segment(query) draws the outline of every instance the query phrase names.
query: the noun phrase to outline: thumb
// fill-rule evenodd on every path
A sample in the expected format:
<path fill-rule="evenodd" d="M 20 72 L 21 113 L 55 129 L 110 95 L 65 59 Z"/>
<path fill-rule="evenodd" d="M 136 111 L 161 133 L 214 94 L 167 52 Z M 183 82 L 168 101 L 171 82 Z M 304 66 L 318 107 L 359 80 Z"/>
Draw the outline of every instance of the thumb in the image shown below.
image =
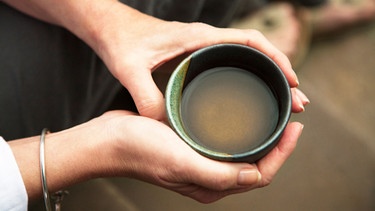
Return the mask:
<path fill-rule="evenodd" d="M 261 175 L 256 166 L 246 163 L 233 163 L 223 162 L 211 160 L 205 160 L 208 162 L 199 162 L 199 164 L 196 164 L 192 174 L 193 178 L 196 184 L 199 184 L 207 188 L 218 191 L 224 191 L 255 186 L 259 183 L 261 179 Z"/>
<path fill-rule="evenodd" d="M 162 120 L 164 116 L 165 112 L 165 106 L 164 99 L 163 95 L 155 83 L 150 72 L 148 71 L 144 71 L 138 70 L 140 71 L 134 71 L 130 77 L 126 77 L 124 81 L 123 80 L 124 85 L 128 90 L 132 97 L 136 105 L 138 111 L 140 115 L 152 118 L 158 120 Z"/>
<path fill-rule="evenodd" d="M 255 165 L 253 165 L 242 163 L 230 163 L 215 161 L 210 162 L 201 162 L 195 165 L 194 169 L 189 169 L 188 174 L 188 183 L 197 185 L 197 187 L 192 189 L 184 189 L 183 194 L 204 203 L 210 203 L 229 195 L 244 192 L 258 187 L 262 177 Z"/>

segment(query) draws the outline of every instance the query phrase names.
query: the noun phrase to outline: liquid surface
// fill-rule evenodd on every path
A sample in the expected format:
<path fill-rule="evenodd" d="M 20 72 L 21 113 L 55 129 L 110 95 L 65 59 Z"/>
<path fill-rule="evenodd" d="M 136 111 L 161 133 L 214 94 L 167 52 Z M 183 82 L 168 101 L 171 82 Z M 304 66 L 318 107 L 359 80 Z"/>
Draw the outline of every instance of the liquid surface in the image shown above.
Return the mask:
<path fill-rule="evenodd" d="M 181 113 L 185 129 L 193 140 L 209 149 L 221 152 L 232 154 L 244 152 L 257 146 L 271 135 L 275 128 L 278 120 L 278 109 L 276 100 L 268 87 L 260 78 L 249 72 L 238 68 L 228 67 L 220 67 L 208 70 L 197 76 L 185 89 L 183 93 L 181 108 Z"/>

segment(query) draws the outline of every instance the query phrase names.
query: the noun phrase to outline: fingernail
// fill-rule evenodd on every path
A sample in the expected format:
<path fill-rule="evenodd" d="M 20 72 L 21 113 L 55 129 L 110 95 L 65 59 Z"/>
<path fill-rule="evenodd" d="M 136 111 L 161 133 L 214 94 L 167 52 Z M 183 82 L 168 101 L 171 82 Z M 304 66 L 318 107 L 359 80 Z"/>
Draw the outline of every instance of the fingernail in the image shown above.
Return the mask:
<path fill-rule="evenodd" d="M 296 87 L 298 87 L 300 83 L 298 77 L 296 75 Z"/>
<path fill-rule="evenodd" d="M 305 110 L 305 108 L 302 100 L 298 94 L 297 95 L 297 99 L 298 107 L 299 107 L 301 112 L 304 112 Z M 297 90 L 298 92 L 298 89 Z"/>
<path fill-rule="evenodd" d="M 259 171 L 255 169 L 244 169 L 242 170 L 241 170 L 238 176 L 238 182 L 237 180 L 238 185 L 241 185 L 246 186 L 255 184 L 261 181 L 261 175 Z"/>
<path fill-rule="evenodd" d="M 296 87 L 298 87 L 300 83 L 299 82 L 298 76 L 297 75 L 295 71 L 293 70 L 294 75 L 295 77 Z"/>
<path fill-rule="evenodd" d="M 300 128 L 301 126 L 300 131 L 300 135 L 299 133 L 300 137 L 303 131 L 304 127 L 304 126 L 302 123 L 301 125 Z"/>
<path fill-rule="evenodd" d="M 303 104 L 305 105 L 310 103 L 310 101 L 307 97 L 301 90 L 297 89 L 298 95 L 300 98 Z"/>
<path fill-rule="evenodd" d="M 299 107 L 303 113 L 305 110 L 305 108 L 303 104 L 300 104 Z"/>

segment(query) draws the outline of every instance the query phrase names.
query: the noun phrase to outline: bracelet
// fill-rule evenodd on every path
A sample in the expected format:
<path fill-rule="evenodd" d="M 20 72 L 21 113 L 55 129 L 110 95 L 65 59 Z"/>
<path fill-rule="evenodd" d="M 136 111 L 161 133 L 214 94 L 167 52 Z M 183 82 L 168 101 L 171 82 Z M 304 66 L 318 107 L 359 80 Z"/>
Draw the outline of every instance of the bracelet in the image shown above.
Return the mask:
<path fill-rule="evenodd" d="M 40 140 L 40 164 L 41 178 L 43 194 L 45 205 L 47 211 L 52 211 L 52 209 L 50 199 L 50 195 L 48 191 L 47 180 L 46 182 L 45 163 L 45 155 L 44 151 L 45 151 L 44 147 L 45 137 L 47 133 L 49 133 L 48 129 L 46 128 L 44 128 L 41 133 Z"/>
<path fill-rule="evenodd" d="M 53 211 L 51 204 L 51 200 L 53 200 L 53 204 L 55 205 L 55 211 L 59 211 L 61 208 L 61 200 L 62 202 L 64 196 L 68 194 L 68 192 L 63 190 L 62 191 L 58 191 L 51 197 L 49 192 L 48 189 L 46 178 L 45 163 L 45 147 L 44 145 L 45 141 L 45 137 L 49 132 L 48 128 L 44 128 L 41 133 L 40 140 L 40 164 L 41 178 L 43 194 L 44 199 L 45 207 L 47 211 Z"/>

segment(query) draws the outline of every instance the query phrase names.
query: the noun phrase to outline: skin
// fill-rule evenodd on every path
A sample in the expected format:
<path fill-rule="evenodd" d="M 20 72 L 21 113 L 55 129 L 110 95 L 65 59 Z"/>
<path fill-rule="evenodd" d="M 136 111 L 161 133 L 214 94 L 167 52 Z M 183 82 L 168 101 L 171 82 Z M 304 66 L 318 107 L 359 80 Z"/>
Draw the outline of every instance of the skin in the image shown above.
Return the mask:
<path fill-rule="evenodd" d="M 262 34 L 255 30 L 221 29 L 201 23 L 185 23 L 164 21 L 145 15 L 114 0 L 87 0 L 83 1 L 67 0 L 59 1 L 58 6 L 51 0 L 32 0 L 28 1 L 14 0 L 4 2 L 25 13 L 44 21 L 64 27 L 86 42 L 101 57 L 112 73 L 130 92 L 138 108 L 140 115 L 125 111 L 112 111 L 85 123 L 69 129 L 47 135 L 45 147 L 47 180 L 50 192 L 87 180 L 100 177 L 118 176 L 135 178 L 172 190 L 205 203 L 213 202 L 227 195 L 246 191 L 268 185 L 276 173 L 294 149 L 303 127 L 301 123 L 295 122 L 288 125 L 277 147 L 261 160 L 254 164 L 218 162 L 204 157 L 198 154 L 189 147 L 162 121 L 165 116 L 163 96 L 150 75 L 157 67 L 181 54 L 193 51 L 206 46 L 219 43 L 236 43 L 251 46 L 265 53 L 281 67 L 292 88 L 293 112 L 302 112 L 309 100 L 298 88 L 298 80 L 286 56 L 273 46 Z M 39 165 L 39 137 L 31 137 L 8 142 L 12 149 L 19 166 L 30 200 L 41 197 L 41 187 Z"/>
<path fill-rule="evenodd" d="M 289 124 L 279 144 L 265 157 L 255 164 L 219 162 L 199 155 L 187 145 L 167 126 L 159 121 L 133 114 L 127 111 L 112 111 L 86 123 L 64 131 L 48 134 L 45 148 L 47 181 L 50 192 L 84 181 L 99 177 L 119 176 L 139 179 L 171 190 L 205 203 L 212 202 L 230 194 L 238 193 L 265 186 L 271 183 L 273 177 L 294 149 L 303 127 L 300 123 L 293 123 Z M 41 196 L 41 187 L 39 165 L 39 137 L 28 138 L 9 142 L 17 161 L 30 199 L 34 199 Z"/>

